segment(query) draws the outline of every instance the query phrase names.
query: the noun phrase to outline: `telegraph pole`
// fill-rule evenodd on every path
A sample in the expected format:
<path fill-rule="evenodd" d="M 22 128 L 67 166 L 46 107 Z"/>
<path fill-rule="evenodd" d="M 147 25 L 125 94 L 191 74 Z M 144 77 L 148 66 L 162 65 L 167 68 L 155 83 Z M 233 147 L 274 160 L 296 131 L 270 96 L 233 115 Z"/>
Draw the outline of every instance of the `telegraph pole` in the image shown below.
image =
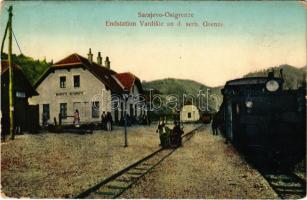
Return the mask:
<path fill-rule="evenodd" d="M 124 123 L 125 122 L 124 126 L 125 124 L 125 143 L 124 147 L 128 147 L 127 131 L 127 100 L 129 99 L 126 99 L 126 95 L 124 95 L 124 103 L 125 107 L 124 110 L 125 108 L 124 113 L 125 113 L 124 118 L 125 118 L 124 121 L 125 119 Z"/>
<path fill-rule="evenodd" d="M 124 90 L 123 98 L 124 100 L 124 127 L 125 125 L 124 130 L 124 137 L 125 135 L 124 140 L 125 138 L 124 142 L 125 141 L 124 147 L 128 147 L 127 129 L 127 102 L 129 98 L 129 92 L 128 90 Z"/>
<path fill-rule="evenodd" d="M 8 55 L 9 73 L 9 110 L 10 128 L 10 137 L 13 141 L 15 136 L 14 131 L 14 105 L 13 86 L 13 78 L 12 59 L 12 18 L 13 14 L 12 13 L 13 8 L 11 5 L 8 10 L 9 14 L 8 25 L 8 34 L 9 39 L 8 46 Z"/>

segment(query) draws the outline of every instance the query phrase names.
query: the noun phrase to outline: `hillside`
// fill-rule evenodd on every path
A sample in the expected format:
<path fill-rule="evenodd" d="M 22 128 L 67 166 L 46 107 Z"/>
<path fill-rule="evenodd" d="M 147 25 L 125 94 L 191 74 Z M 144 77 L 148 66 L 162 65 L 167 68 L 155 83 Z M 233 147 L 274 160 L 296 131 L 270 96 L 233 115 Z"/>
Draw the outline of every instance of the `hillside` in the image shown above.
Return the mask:
<path fill-rule="evenodd" d="M 304 78 L 304 74 L 306 74 L 307 68 L 307 66 L 301 68 L 297 68 L 289 65 L 279 65 L 281 66 L 269 68 L 262 70 L 254 72 L 249 73 L 244 76 L 245 77 L 252 77 L 263 76 L 267 76 L 268 72 L 272 70 L 273 69 L 275 73 L 275 76 L 279 77 L 280 72 L 280 69 L 283 69 L 283 74 L 285 81 L 284 85 L 284 89 L 296 89 L 303 84 Z"/>
<path fill-rule="evenodd" d="M 144 88 L 147 89 L 153 88 L 157 89 L 163 94 L 178 94 L 181 96 L 184 94 L 197 94 L 199 90 L 207 91 L 205 90 L 210 89 L 212 89 L 211 88 L 198 82 L 191 80 L 179 79 L 171 78 L 168 78 L 164 79 L 156 80 L 148 82 L 144 81 L 142 83 Z"/>
<path fill-rule="evenodd" d="M 157 89 L 161 92 L 163 97 L 167 100 L 167 95 L 173 95 L 177 97 L 180 102 L 180 104 L 183 104 L 183 95 L 193 96 L 194 98 L 194 103 L 197 103 L 198 99 L 197 100 L 197 95 L 201 89 L 202 93 L 206 96 L 207 89 L 208 90 L 209 100 L 209 110 L 216 110 L 221 102 L 222 99 L 220 89 L 222 88 L 218 87 L 213 88 L 192 80 L 179 79 L 171 78 L 165 78 L 167 79 L 162 79 L 148 82 L 144 81 L 143 80 L 142 84 L 145 90 L 153 89 Z M 216 102 L 215 97 L 211 98 L 210 97 L 215 95 L 218 99 L 218 105 L 214 102 Z M 186 102 L 190 101 L 190 99 L 189 98 L 185 98 Z"/>
<path fill-rule="evenodd" d="M 13 62 L 19 65 L 22 69 L 28 79 L 31 83 L 33 85 L 43 73 L 46 70 L 50 67 L 52 63 L 46 62 L 46 60 L 36 60 L 30 57 L 26 56 L 22 54 L 18 55 L 13 54 Z M 2 57 L 3 61 L 7 59 L 7 54 L 4 53 Z"/>

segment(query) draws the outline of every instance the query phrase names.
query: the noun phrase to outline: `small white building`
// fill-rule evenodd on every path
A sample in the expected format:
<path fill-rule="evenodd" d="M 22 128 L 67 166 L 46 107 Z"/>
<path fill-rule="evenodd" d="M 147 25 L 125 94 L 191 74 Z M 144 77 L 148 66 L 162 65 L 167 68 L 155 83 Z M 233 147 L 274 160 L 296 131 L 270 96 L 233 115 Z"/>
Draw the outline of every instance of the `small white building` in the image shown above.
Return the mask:
<path fill-rule="evenodd" d="M 199 110 L 195 105 L 191 104 L 187 104 L 185 105 L 181 108 L 180 115 L 180 121 L 187 122 L 194 122 L 199 120 L 200 118 Z"/>

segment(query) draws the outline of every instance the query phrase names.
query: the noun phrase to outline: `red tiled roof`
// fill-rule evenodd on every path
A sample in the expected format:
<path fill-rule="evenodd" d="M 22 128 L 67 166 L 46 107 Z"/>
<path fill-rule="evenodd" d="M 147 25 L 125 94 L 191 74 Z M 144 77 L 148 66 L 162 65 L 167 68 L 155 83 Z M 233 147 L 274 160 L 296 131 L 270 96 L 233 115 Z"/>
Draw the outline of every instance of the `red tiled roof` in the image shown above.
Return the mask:
<path fill-rule="evenodd" d="M 112 75 L 116 74 L 116 72 L 110 69 L 108 69 L 94 62 L 89 62 L 89 60 L 85 58 L 78 54 L 74 53 L 63 59 L 55 63 L 40 79 L 35 85 L 37 87 L 52 70 L 57 69 L 65 69 L 76 68 L 81 67 L 86 68 L 93 74 L 101 81 L 113 92 L 122 92 L 122 88 L 121 87 L 112 76 Z"/>
<path fill-rule="evenodd" d="M 76 54 L 72 54 L 61 60 L 54 64 L 53 66 L 69 65 L 75 64 L 73 63 L 78 64 L 82 64 L 81 58 L 80 58 L 81 56 L 75 53 Z"/>
<path fill-rule="evenodd" d="M 124 72 L 126 73 L 120 73 L 113 75 L 117 78 L 115 79 L 118 79 L 122 86 L 124 90 L 131 90 L 134 84 L 136 78 L 133 74 L 129 72 Z"/>

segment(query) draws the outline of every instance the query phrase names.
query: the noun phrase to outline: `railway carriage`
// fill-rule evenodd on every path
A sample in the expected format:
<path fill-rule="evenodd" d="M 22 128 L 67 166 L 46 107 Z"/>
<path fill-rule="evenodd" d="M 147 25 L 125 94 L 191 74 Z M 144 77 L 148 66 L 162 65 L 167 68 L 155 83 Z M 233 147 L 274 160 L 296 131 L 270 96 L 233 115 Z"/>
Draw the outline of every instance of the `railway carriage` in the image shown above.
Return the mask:
<path fill-rule="evenodd" d="M 218 126 L 222 127 L 224 136 L 236 146 L 246 151 L 261 152 L 270 157 L 291 159 L 295 160 L 301 156 L 305 155 L 306 134 L 306 112 L 305 85 L 296 90 L 283 90 L 283 85 L 284 81 L 281 70 L 280 77 L 274 77 L 274 72 L 269 72 L 268 77 L 257 77 L 245 78 L 228 81 L 222 90 L 223 98 L 223 102 L 220 108 L 219 115 L 223 119 Z"/>

